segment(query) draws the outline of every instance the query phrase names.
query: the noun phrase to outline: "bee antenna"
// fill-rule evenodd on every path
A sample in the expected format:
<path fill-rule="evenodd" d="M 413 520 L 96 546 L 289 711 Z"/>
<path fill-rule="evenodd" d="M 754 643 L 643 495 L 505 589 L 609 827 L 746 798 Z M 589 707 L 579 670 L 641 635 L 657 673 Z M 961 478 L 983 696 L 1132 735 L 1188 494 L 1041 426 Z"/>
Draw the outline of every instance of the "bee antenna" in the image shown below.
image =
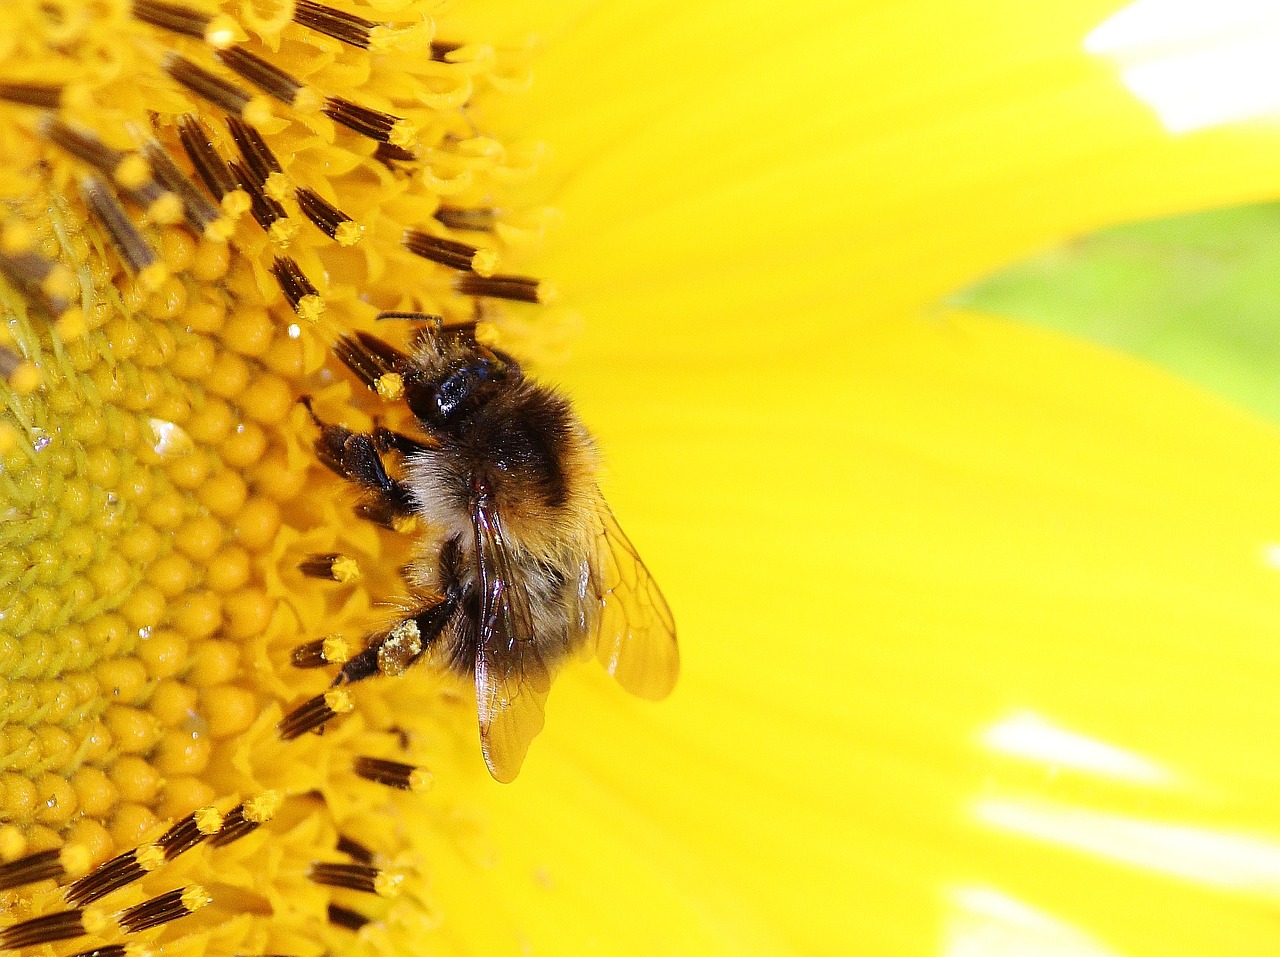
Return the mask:
<path fill-rule="evenodd" d="M 419 322 L 432 325 L 438 327 L 444 325 L 444 317 L 440 315 L 421 312 L 405 311 L 388 311 L 380 313 L 375 317 L 375 321 L 394 320 L 403 320 Z"/>

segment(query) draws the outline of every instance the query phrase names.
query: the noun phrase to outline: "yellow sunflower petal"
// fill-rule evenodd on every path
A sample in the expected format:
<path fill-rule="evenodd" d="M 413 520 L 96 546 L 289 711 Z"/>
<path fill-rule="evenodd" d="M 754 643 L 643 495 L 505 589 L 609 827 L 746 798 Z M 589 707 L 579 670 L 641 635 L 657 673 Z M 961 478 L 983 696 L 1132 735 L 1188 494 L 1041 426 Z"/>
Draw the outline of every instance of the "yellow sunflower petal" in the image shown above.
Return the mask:
<path fill-rule="evenodd" d="M 546 261 L 567 298 L 613 319 L 588 323 L 582 356 L 608 351 L 632 354 L 645 342 L 710 347 L 729 321 L 744 333 L 728 349 L 773 351 L 777 326 L 796 327 L 797 314 L 836 299 L 850 306 L 827 326 L 807 328 L 814 337 L 844 336 L 861 315 L 919 307 L 1031 249 L 1100 224 L 1268 195 L 1273 186 L 1274 128 L 1255 126 L 1174 137 L 1119 83 L 1115 66 L 1084 52 L 1084 37 L 1119 6 L 1114 0 L 1015 7 L 919 1 L 888 6 L 806 1 L 787 10 L 725 8 L 713 3 L 574 7 L 567 25 L 551 29 L 538 62 L 538 81 L 518 104 L 491 103 L 496 122 L 534 121 L 553 148 L 544 179 L 574 236 L 591 243 L 592 256 L 578 256 L 576 242 L 553 243 Z"/>

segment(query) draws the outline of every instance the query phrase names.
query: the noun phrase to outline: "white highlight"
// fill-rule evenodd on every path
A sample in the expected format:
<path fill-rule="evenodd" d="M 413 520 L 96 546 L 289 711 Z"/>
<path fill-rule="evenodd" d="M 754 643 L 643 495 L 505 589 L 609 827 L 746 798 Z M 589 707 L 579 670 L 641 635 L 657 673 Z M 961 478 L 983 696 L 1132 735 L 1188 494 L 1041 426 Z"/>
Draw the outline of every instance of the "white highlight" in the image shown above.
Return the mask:
<path fill-rule="evenodd" d="M 1062 767 L 1110 778 L 1147 784 L 1167 784 L 1173 776 L 1158 764 L 1130 751 L 1063 729 L 1032 713 L 1022 713 L 1003 720 L 989 728 L 982 737 L 983 743 L 992 750 L 1046 764 L 1056 769 Z"/>
<path fill-rule="evenodd" d="M 948 922 L 942 957 L 1096 957 L 1115 957 L 1115 952 L 1103 947 L 1082 931 L 994 889 L 979 887 L 962 887 L 951 892 L 953 912 Z"/>
<path fill-rule="evenodd" d="M 1178 824 L 1152 822 L 1047 802 L 988 799 L 978 802 L 975 813 L 978 819 L 998 828 L 1190 882 L 1280 899 L 1280 843 L 1274 839 Z"/>
<path fill-rule="evenodd" d="M 1150 105 L 1170 132 L 1183 132 L 1266 116 L 1280 116 L 1280 6 L 1271 0 L 1137 0 L 1102 23 L 1085 38 L 1084 49 L 1091 54 L 1109 56 L 1122 65 L 1121 80 L 1139 98 Z"/>
<path fill-rule="evenodd" d="M 152 417 L 149 422 L 153 435 L 153 449 L 158 455 L 163 456 L 186 454 L 194 449 L 194 442 L 186 431 L 180 426 L 175 423 Z"/>
<path fill-rule="evenodd" d="M 1261 555 L 1263 563 L 1273 569 L 1280 569 L 1280 543 L 1273 542 L 1264 544 L 1261 551 Z"/>

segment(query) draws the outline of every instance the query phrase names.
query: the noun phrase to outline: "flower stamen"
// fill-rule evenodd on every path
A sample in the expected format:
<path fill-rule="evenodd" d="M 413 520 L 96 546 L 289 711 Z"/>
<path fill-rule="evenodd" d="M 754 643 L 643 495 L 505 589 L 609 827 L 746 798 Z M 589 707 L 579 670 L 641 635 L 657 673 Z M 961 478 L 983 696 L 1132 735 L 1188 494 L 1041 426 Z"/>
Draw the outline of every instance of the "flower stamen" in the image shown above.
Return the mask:
<path fill-rule="evenodd" d="M 298 188 L 295 193 L 295 198 L 302 213 L 320 230 L 343 246 L 352 246 L 362 238 L 363 228 L 349 216 L 308 188 Z"/>
<path fill-rule="evenodd" d="M 48 879 L 57 879 L 82 872 L 88 867 L 89 859 L 87 851 L 77 845 L 68 845 L 61 848 L 36 852 L 0 865 L 0 890 L 6 890 Z"/>
<path fill-rule="evenodd" d="M 139 165 L 139 158 L 135 155 L 110 147 L 90 132 L 74 128 L 52 114 L 41 118 L 37 130 L 43 137 L 123 186 L 134 188 L 141 186 L 150 174 L 145 165 Z"/>
<path fill-rule="evenodd" d="M 351 863 L 334 863 L 316 862 L 311 865 L 308 875 L 313 882 L 326 886 L 376 894 L 383 897 L 393 897 L 398 893 L 403 882 L 403 875 L 393 874 L 363 862 Z"/>
<path fill-rule="evenodd" d="M 75 283 L 71 273 L 61 264 L 30 249 L 11 252 L 0 252 L 0 272 L 32 302 L 51 318 L 60 317 L 68 310 Z M 5 245 L 14 231 L 6 228 L 4 235 Z"/>
<path fill-rule="evenodd" d="M 121 257 L 146 289 L 155 289 L 168 276 L 168 269 L 138 230 L 106 183 L 96 176 L 88 176 L 81 181 L 81 192 L 86 206 L 107 232 Z"/>
<path fill-rule="evenodd" d="M 142 146 L 142 154 L 149 164 L 156 181 L 168 192 L 178 197 L 181 202 L 185 220 L 195 234 L 216 241 L 223 241 L 228 238 L 233 227 L 220 208 L 212 203 L 195 185 L 177 165 L 167 151 L 156 140 L 149 140 Z"/>
<path fill-rule="evenodd" d="M 344 584 L 352 583 L 360 579 L 360 566 L 354 558 L 338 553 L 310 554 L 298 566 L 300 572 L 309 577 Z"/>
<path fill-rule="evenodd" d="M 374 158 L 393 171 L 398 168 L 391 164 L 399 162 L 415 162 L 418 158 L 413 152 L 395 144 L 387 142 L 379 142 L 373 155 Z"/>
<path fill-rule="evenodd" d="M 184 6 L 162 2 L 158 0 L 134 0 L 131 11 L 132 17 L 157 27 L 198 39 L 204 39 L 213 19 L 211 15 Z"/>
<path fill-rule="evenodd" d="M 497 255 L 490 250 L 483 250 L 464 242 L 431 235 L 416 229 L 407 229 L 402 240 L 404 246 L 416 255 L 433 262 L 461 271 L 471 271 L 481 276 L 492 277 L 497 265 Z"/>
<path fill-rule="evenodd" d="M 349 643 L 339 636 L 328 636 L 295 647 L 291 653 L 291 662 L 294 667 L 305 669 L 317 668 L 329 665 L 343 665 L 351 658 L 351 651 Z"/>
<path fill-rule="evenodd" d="M 354 704 L 349 693 L 340 688 L 333 688 L 306 701 L 288 714 L 277 723 L 278 735 L 284 740 L 292 740 L 323 725 L 338 715 L 348 713 L 354 709 Z"/>
<path fill-rule="evenodd" d="M 261 182 L 249 164 L 231 160 L 227 165 L 232 174 L 251 199 L 250 212 L 259 226 L 281 246 L 287 245 L 297 230 L 296 224 L 289 221 L 287 212 L 282 204 L 263 190 Z"/>
<path fill-rule="evenodd" d="M 253 832 L 273 818 L 282 801 L 282 796 L 276 791 L 267 791 L 234 807 L 225 817 L 219 830 L 209 836 L 209 843 L 215 847 L 223 847 Z"/>
<path fill-rule="evenodd" d="M 423 768 L 403 762 L 367 756 L 358 756 L 353 765 L 353 769 L 358 776 L 370 781 L 390 788 L 418 793 L 426 791 L 430 786 L 432 779 L 431 773 Z"/>
<path fill-rule="evenodd" d="M 17 104 L 55 110 L 61 105 L 63 90 L 62 85 L 50 84 L 0 82 L 0 100 L 4 100 Z"/>
<path fill-rule="evenodd" d="M 532 303 L 544 303 L 550 300 L 549 286 L 536 278 L 510 275 L 499 275 L 485 276 L 477 274 L 463 274 L 454 281 L 454 290 L 465 295 L 502 299 Z"/>
<path fill-rule="evenodd" d="M 178 119 L 179 139 L 197 175 L 229 215 L 236 216 L 247 209 L 250 201 L 240 188 L 227 165 L 214 147 L 211 133 L 198 117 L 186 113 Z"/>
<path fill-rule="evenodd" d="M 130 850 L 100 865 L 93 872 L 68 886 L 64 892 L 65 899 L 70 905 L 82 907 L 92 904 L 113 892 L 134 882 L 162 865 L 166 858 L 163 850 L 155 844 L 146 844 Z"/>
<path fill-rule="evenodd" d="M 298 24 L 357 48 L 367 49 L 370 44 L 371 33 L 379 24 L 353 14 L 343 12 L 309 0 L 297 0 L 293 20 Z"/>
<path fill-rule="evenodd" d="M 380 142 L 388 142 L 408 150 L 415 144 L 416 132 L 407 120 L 385 112 L 360 105 L 341 97 L 331 96 L 326 98 L 322 112 L 332 120 L 365 137 Z"/>
<path fill-rule="evenodd" d="M 263 92 L 286 105 L 295 106 L 304 85 L 286 71 L 238 46 L 217 51 L 216 56 L 224 65 Z"/>
<path fill-rule="evenodd" d="M 176 889 L 129 908 L 119 914 L 116 919 L 127 932 L 135 933 L 162 925 L 189 915 L 212 902 L 211 898 L 200 885 L 192 885 L 186 888 Z"/>
<path fill-rule="evenodd" d="M 487 207 L 469 208 L 441 205 L 433 215 L 440 223 L 448 228 L 467 231 L 488 232 L 493 230 L 497 216 L 497 211 Z"/>
<path fill-rule="evenodd" d="M 277 255 L 274 259 L 272 271 L 281 289 L 293 310 L 299 317 L 310 322 L 317 321 L 324 312 L 324 303 L 315 287 L 292 258 L 285 255 Z"/>
<path fill-rule="evenodd" d="M 346 835 L 339 835 L 335 848 L 338 853 L 342 853 L 364 864 L 372 864 L 375 859 L 374 852 L 358 841 Z"/>
<path fill-rule="evenodd" d="M 327 908 L 327 918 L 329 922 L 337 926 L 353 931 L 357 931 L 371 922 L 370 918 L 354 910 L 330 903 Z"/>
<path fill-rule="evenodd" d="M 206 839 L 214 836 L 224 829 L 227 823 L 226 819 L 213 806 L 196 810 L 172 826 L 156 841 L 156 845 L 162 849 L 166 861 L 171 861 Z"/>
<path fill-rule="evenodd" d="M 227 116 L 228 127 L 234 141 L 256 183 L 260 186 L 264 186 L 273 174 L 283 174 L 282 166 L 261 135 L 256 129 L 235 115 Z"/>
<path fill-rule="evenodd" d="M 170 77 L 197 96 L 210 102 L 232 115 L 243 116 L 253 98 L 249 92 L 231 81 L 219 77 L 182 56 L 171 52 L 164 57 L 163 68 Z"/>
<path fill-rule="evenodd" d="M 0 949 L 16 949 L 67 940 L 86 935 L 89 931 L 85 928 L 84 917 L 84 909 L 57 912 L 26 920 L 0 930 Z"/>

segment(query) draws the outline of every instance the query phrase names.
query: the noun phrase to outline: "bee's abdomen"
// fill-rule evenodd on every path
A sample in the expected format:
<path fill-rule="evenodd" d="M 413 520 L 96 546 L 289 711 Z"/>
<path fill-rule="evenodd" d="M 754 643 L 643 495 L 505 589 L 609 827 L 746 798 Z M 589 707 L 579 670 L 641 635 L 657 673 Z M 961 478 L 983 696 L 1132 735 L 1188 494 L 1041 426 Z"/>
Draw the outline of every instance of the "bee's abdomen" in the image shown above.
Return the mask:
<path fill-rule="evenodd" d="M 538 653 L 544 664 L 554 669 L 573 653 L 580 631 L 574 624 L 575 592 L 578 583 L 571 571 L 524 554 L 513 556 L 514 574 L 507 586 L 525 589 L 532 630 L 531 634 L 506 636 L 512 640 L 537 641 Z M 439 587 L 445 594 L 456 598 L 455 610 L 445 631 L 439 661 L 457 675 L 473 677 L 480 648 L 481 588 L 475 574 L 475 551 L 460 538 L 448 540 L 442 550 L 438 565 Z"/>

